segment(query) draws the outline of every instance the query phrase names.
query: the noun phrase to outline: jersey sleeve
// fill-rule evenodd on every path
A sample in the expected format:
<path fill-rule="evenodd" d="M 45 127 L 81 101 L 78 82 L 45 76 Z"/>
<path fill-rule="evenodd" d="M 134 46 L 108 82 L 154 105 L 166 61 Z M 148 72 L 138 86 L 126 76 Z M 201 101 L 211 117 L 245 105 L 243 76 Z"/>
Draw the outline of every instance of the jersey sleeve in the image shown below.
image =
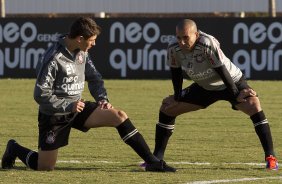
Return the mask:
<path fill-rule="evenodd" d="M 177 68 L 181 67 L 181 65 L 177 59 L 176 58 L 176 47 L 178 47 L 178 44 L 176 43 L 172 43 L 174 44 L 169 44 L 167 50 L 167 60 L 166 64 L 170 67 L 173 68 Z"/>
<path fill-rule="evenodd" d="M 46 62 L 42 62 L 40 66 L 38 66 L 38 73 L 36 82 L 34 90 L 34 99 L 40 106 L 40 107 L 49 112 L 52 112 L 53 114 L 58 113 L 72 112 L 72 104 L 64 99 L 65 98 L 58 98 L 53 92 L 53 88 L 57 73 L 58 73 L 58 67 L 57 63 L 55 59 Z"/>
<path fill-rule="evenodd" d="M 224 61 L 223 63 L 224 58 L 225 58 L 223 53 L 220 47 L 220 42 L 219 44 L 218 40 L 213 37 L 208 37 L 210 38 L 205 37 L 204 40 L 204 47 L 205 51 L 204 51 L 206 54 L 209 62 L 212 68 L 216 68 L 221 66 L 224 65 Z"/>
<path fill-rule="evenodd" d="M 109 101 L 108 99 L 106 90 L 104 86 L 104 82 L 100 73 L 99 73 L 94 65 L 93 61 L 87 55 L 87 59 L 85 69 L 85 74 L 86 80 L 88 83 L 88 87 L 91 94 L 94 98 L 96 101 L 105 100 Z"/>

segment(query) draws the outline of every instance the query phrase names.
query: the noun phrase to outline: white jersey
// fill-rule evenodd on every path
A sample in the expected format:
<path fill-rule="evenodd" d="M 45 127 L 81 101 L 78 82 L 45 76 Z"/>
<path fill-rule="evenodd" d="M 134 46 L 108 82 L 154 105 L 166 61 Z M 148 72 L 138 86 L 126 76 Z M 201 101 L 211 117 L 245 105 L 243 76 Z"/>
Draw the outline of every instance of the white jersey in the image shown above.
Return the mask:
<path fill-rule="evenodd" d="M 235 83 L 239 81 L 242 76 L 241 70 L 230 61 L 224 54 L 220 48 L 220 44 L 214 37 L 203 32 L 199 31 L 199 37 L 195 45 L 194 49 L 190 52 L 185 52 L 180 48 L 176 39 L 171 42 L 168 47 L 167 54 L 167 65 L 174 68 L 181 67 L 191 79 L 202 87 L 207 90 L 222 90 L 226 88 L 221 78 L 213 68 L 215 68 L 224 65 L 230 74 L 232 78 Z"/>

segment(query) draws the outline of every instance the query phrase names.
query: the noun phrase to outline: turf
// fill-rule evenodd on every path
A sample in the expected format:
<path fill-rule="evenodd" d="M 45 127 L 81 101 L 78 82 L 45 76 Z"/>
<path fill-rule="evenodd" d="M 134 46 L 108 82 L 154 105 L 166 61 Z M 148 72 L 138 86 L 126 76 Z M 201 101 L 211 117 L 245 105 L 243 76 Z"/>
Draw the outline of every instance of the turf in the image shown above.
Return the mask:
<path fill-rule="evenodd" d="M 92 129 L 87 133 L 83 133 L 76 130 L 72 130 L 68 146 L 61 148 L 59 152 L 58 162 L 55 171 L 49 172 L 42 172 L 29 170 L 17 159 L 15 170 L 0 170 L 0 183 L 54 183 L 58 184 L 75 183 L 99 183 L 108 184 L 159 183 L 192 183 L 198 181 L 215 181 L 223 180 L 231 183 L 282 183 L 281 171 L 268 172 L 264 168 L 264 155 L 250 119 L 243 113 L 231 110 L 229 103 L 221 101 L 214 104 L 206 109 L 185 114 L 177 118 L 175 130 L 167 148 L 165 159 L 169 164 L 179 169 L 178 173 L 149 173 L 141 170 L 136 166 L 142 161 L 120 138 L 115 128 L 104 128 Z M 105 80 L 109 98 L 114 107 L 125 111 L 153 150 L 155 125 L 158 119 L 158 109 L 163 98 L 172 92 L 171 82 L 167 80 Z M 34 79 L 21 80 L 1 79 L 0 84 L 0 154 L 2 155 L 7 142 L 10 138 L 14 138 L 21 144 L 35 150 L 37 146 L 37 113 L 38 109 L 33 97 Z M 258 93 L 264 110 L 270 123 L 277 156 L 281 159 L 282 145 L 282 139 L 281 134 L 282 130 L 281 121 L 282 81 L 249 81 L 249 83 Z M 92 98 L 86 89 L 83 95 L 85 99 L 92 100 Z M 192 82 L 187 80 L 184 85 L 188 85 Z M 247 180 L 241 182 L 241 178 L 247 178 Z"/>

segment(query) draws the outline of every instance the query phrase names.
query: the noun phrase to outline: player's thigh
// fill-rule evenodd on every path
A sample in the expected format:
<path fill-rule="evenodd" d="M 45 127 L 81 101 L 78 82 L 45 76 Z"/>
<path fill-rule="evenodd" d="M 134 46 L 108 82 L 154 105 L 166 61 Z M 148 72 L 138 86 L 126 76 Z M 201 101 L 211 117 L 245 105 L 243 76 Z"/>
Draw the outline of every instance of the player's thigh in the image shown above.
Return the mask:
<path fill-rule="evenodd" d="M 115 109 L 114 108 L 110 109 L 101 109 L 98 107 L 93 111 L 87 119 L 84 125 L 87 128 L 106 127 L 116 127 L 126 120 L 128 117 L 126 113 L 124 111 Z"/>
<path fill-rule="evenodd" d="M 203 108 L 202 106 L 189 103 L 183 102 L 181 102 L 175 101 L 173 95 L 166 97 L 163 101 L 160 110 L 161 111 L 166 114 L 170 116 L 177 116 L 182 114 L 185 113 L 198 110 Z"/>
<path fill-rule="evenodd" d="M 38 170 L 40 170 L 47 171 L 54 170 L 57 159 L 58 153 L 58 149 L 54 149 L 56 150 L 45 151 L 39 150 L 38 153 Z"/>
<path fill-rule="evenodd" d="M 246 99 L 248 101 L 241 103 L 237 104 L 236 107 L 239 110 L 250 116 L 251 116 L 258 112 L 262 110 L 259 99 L 258 97 L 250 97 Z"/>

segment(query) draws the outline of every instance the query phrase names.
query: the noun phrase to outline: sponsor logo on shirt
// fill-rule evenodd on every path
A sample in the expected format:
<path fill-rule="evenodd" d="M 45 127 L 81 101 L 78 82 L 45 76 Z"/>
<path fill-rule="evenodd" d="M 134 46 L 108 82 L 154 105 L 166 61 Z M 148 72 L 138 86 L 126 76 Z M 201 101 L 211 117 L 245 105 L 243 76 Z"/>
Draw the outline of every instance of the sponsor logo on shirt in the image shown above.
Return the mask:
<path fill-rule="evenodd" d="M 207 71 L 195 73 L 193 70 L 188 70 L 187 73 L 189 77 L 193 80 L 198 81 L 207 79 L 213 77 L 214 75 L 213 69 L 209 68 L 210 69 L 205 70 Z"/>

